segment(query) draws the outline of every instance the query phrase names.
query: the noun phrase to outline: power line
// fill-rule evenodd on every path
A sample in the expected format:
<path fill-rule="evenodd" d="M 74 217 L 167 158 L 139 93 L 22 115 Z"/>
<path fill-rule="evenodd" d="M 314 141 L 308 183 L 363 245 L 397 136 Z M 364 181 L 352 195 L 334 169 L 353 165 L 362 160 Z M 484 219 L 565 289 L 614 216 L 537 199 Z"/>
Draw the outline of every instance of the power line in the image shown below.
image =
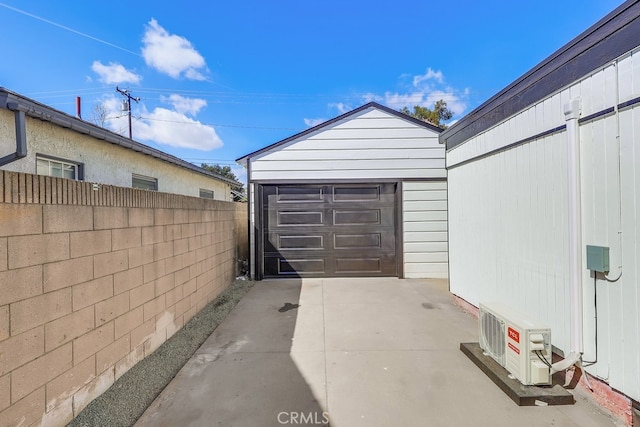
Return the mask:
<path fill-rule="evenodd" d="M 214 91 L 184 89 L 170 88 L 156 88 L 136 87 L 137 93 L 168 94 L 176 94 L 186 96 L 194 96 L 211 99 L 212 98 L 218 99 L 225 98 L 247 99 L 254 103 L 256 99 L 265 98 L 269 100 L 278 99 L 308 100 L 333 99 L 337 97 L 341 99 L 361 99 L 365 94 L 353 93 L 349 95 L 340 95 L 289 93 L 266 92 Z M 66 94 L 71 95 L 77 95 L 78 92 L 90 92 L 87 94 L 98 94 L 103 91 L 110 90 L 110 86 L 99 86 L 90 88 L 59 90 L 44 91 L 29 93 L 30 96 L 58 97 L 62 97 Z M 162 100 L 162 98 L 154 97 L 145 97 L 145 99 Z"/>
<path fill-rule="evenodd" d="M 299 128 L 275 127 L 250 126 L 240 125 L 216 124 L 207 124 L 199 122 L 191 122 L 175 120 L 157 119 L 156 118 L 144 117 L 139 117 L 139 119 L 152 121 L 165 122 L 185 124 L 196 125 L 203 125 L 217 127 L 241 128 L 248 129 L 253 129 L 276 130 L 299 130 Z"/>
<path fill-rule="evenodd" d="M 133 116 L 137 120 L 143 120 L 174 123 L 189 125 L 196 125 L 218 127 L 240 128 L 247 129 L 277 130 L 288 130 L 299 131 L 301 128 L 279 127 L 251 126 L 243 125 L 218 124 L 208 123 L 204 123 L 197 121 L 186 121 L 174 120 L 160 119 L 149 117 L 137 116 Z M 124 115 L 119 115 L 106 118 L 105 120 L 115 120 L 124 117 Z"/>

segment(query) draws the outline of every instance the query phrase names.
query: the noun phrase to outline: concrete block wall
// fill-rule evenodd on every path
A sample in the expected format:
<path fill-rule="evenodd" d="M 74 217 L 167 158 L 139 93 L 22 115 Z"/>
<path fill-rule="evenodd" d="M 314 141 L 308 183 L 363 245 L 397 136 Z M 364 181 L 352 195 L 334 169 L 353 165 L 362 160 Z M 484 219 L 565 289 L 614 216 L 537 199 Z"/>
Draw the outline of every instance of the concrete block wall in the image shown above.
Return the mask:
<path fill-rule="evenodd" d="M 109 186 L 4 171 L 0 171 L 0 426 L 64 425 L 138 362 L 155 350 L 231 283 L 237 272 L 237 257 L 247 246 L 247 205 Z"/>

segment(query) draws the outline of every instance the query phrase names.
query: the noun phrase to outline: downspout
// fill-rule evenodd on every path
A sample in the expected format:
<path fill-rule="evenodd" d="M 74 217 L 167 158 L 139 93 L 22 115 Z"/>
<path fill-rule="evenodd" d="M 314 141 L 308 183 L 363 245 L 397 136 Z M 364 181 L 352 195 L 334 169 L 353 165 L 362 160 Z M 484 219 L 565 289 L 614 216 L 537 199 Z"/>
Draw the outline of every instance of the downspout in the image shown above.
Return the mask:
<path fill-rule="evenodd" d="M 582 223 L 581 200 L 580 140 L 579 119 L 581 112 L 581 98 L 574 98 L 564 107 L 567 135 L 567 169 L 568 225 L 569 263 L 570 319 L 570 352 L 563 360 L 552 365 L 551 373 L 562 371 L 574 365 L 581 367 L 581 359 L 584 351 L 583 344 L 583 300 L 582 277 Z"/>
<path fill-rule="evenodd" d="M 14 111 L 16 140 L 16 149 L 15 153 L 10 154 L 1 158 L 0 159 L 0 166 L 3 166 L 17 160 L 27 156 L 26 129 L 25 112 L 19 109 L 19 104 L 16 102 L 7 102 L 6 107 L 9 110 Z"/>

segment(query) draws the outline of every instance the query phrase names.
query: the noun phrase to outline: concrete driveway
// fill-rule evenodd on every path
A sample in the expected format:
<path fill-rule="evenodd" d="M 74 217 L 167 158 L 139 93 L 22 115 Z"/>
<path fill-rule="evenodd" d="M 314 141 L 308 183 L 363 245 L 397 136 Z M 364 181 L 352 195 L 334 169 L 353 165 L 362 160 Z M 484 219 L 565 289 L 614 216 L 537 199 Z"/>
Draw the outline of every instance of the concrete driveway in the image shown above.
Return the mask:
<path fill-rule="evenodd" d="M 477 321 L 454 306 L 445 281 L 363 278 L 359 279 L 311 279 L 267 280 L 257 283 L 197 352 L 139 420 L 136 426 L 238 426 L 325 425 L 328 418 L 332 427 L 373 426 L 514 426 L 598 426 L 615 425 L 579 394 L 572 406 L 518 407 L 459 350 L 460 342 L 477 342 Z"/>

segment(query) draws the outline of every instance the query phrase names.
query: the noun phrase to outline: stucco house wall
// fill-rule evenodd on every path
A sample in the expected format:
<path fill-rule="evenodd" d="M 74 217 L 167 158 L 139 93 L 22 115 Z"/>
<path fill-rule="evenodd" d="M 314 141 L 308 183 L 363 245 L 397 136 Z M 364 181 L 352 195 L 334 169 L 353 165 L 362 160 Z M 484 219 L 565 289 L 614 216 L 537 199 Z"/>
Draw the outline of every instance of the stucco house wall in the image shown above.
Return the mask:
<path fill-rule="evenodd" d="M 25 110 L 25 131 L 27 151 L 25 156 L 0 167 L 4 170 L 36 174 L 36 155 L 42 155 L 84 164 L 84 181 L 127 187 L 132 187 L 132 174 L 156 178 L 158 182 L 158 191 L 198 197 L 201 189 L 214 191 L 214 200 L 232 201 L 230 192 L 232 181 L 225 178 L 216 176 L 196 166 L 71 116 L 65 114 L 11 92 L 0 88 L 0 94 L 6 98 L 5 105 L 0 105 L 0 158 L 16 151 L 16 133 L 15 112 L 8 109 L 6 103 L 14 100 L 25 105 L 19 107 Z"/>

